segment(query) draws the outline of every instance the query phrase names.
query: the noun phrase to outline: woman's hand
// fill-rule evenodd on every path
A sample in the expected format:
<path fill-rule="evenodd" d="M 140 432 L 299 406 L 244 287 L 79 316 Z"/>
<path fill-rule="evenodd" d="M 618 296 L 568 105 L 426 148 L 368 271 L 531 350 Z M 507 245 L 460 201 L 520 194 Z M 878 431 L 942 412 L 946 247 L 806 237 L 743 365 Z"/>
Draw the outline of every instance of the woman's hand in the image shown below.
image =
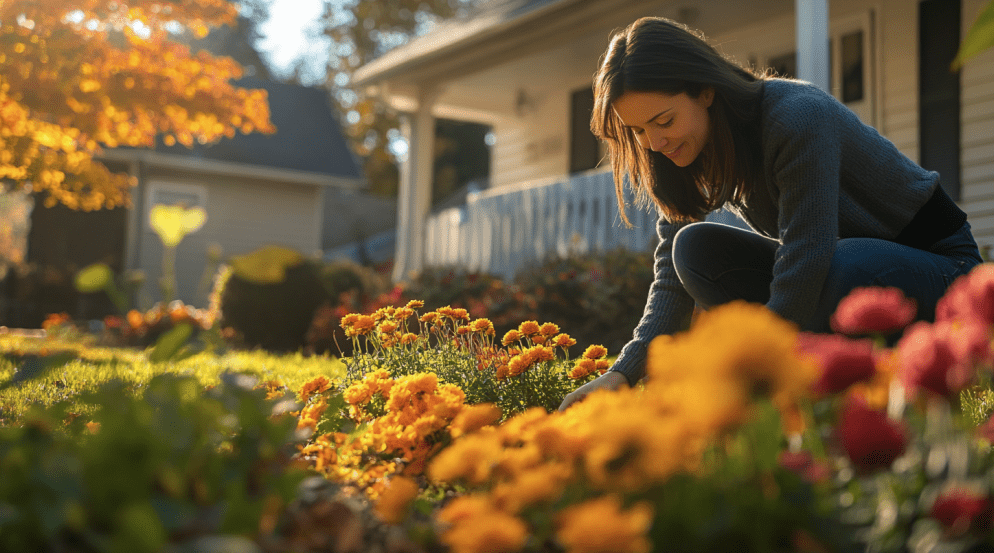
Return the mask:
<path fill-rule="evenodd" d="M 616 371 L 609 371 L 594 380 L 584 385 L 567 395 L 558 410 L 563 411 L 572 404 L 581 401 L 589 394 L 597 390 L 604 389 L 613 390 L 625 387 L 629 387 L 627 377 L 621 373 Z"/>

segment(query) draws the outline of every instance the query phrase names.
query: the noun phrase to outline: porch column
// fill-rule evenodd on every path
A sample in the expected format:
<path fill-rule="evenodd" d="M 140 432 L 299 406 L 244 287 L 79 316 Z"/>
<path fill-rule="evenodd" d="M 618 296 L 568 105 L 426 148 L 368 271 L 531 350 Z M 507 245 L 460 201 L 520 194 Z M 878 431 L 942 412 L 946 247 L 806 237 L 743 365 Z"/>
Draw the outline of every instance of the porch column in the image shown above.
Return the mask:
<path fill-rule="evenodd" d="M 828 6 L 828 0 L 795 0 L 796 12 L 797 70 L 798 78 L 812 83 L 824 90 L 830 92 L 829 78 L 830 74 L 829 59 Z"/>
<path fill-rule="evenodd" d="M 433 153 L 435 120 L 432 114 L 432 108 L 438 96 L 438 89 L 430 88 L 421 91 L 416 112 L 403 115 L 401 119 L 401 130 L 408 143 L 408 154 L 401 164 L 398 200 L 397 240 L 392 278 L 394 282 L 404 281 L 417 276 L 423 268 L 424 254 L 425 229 L 431 202 L 433 171 Z"/>

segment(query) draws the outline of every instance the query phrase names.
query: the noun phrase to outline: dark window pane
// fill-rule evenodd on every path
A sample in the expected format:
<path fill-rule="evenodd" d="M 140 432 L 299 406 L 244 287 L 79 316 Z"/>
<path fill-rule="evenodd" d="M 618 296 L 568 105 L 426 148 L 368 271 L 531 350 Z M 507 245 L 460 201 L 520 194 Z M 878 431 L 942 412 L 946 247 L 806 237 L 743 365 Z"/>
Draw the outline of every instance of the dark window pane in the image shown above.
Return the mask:
<path fill-rule="evenodd" d="M 858 101 L 864 99 L 864 80 L 863 31 L 857 31 L 843 36 L 841 40 L 842 101 L 846 103 Z"/>
<path fill-rule="evenodd" d="M 773 57 L 768 60 L 768 66 L 775 71 L 776 75 L 785 78 L 795 78 L 797 69 L 796 62 L 796 52 L 791 52 L 779 56 Z"/>

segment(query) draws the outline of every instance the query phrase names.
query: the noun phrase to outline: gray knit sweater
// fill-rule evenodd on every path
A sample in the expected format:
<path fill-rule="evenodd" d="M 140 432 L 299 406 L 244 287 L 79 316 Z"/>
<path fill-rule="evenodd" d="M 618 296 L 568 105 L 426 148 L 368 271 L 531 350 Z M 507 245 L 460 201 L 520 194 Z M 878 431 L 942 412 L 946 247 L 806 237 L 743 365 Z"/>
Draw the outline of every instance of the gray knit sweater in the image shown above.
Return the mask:
<path fill-rule="evenodd" d="M 761 106 L 762 177 L 743 205 L 725 205 L 747 222 L 754 231 L 779 241 L 767 307 L 778 315 L 800 324 L 812 316 L 832 259 L 837 240 L 850 237 L 895 238 L 931 196 L 939 182 L 939 174 L 923 169 L 900 152 L 892 143 L 830 95 L 812 85 L 798 81 L 773 79 L 766 81 Z M 644 376 L 647 345 L 655 336 L 683 331 L 688 324 L 695 303 L 679 281 L 671 261 L 672 239 L 682 225 L 670 224 L 661 216 L 657 225 L 659 243 L 655 252 L 655 276 L 641 321 L 611 369 L 623 373 L 632 384 Z"/>

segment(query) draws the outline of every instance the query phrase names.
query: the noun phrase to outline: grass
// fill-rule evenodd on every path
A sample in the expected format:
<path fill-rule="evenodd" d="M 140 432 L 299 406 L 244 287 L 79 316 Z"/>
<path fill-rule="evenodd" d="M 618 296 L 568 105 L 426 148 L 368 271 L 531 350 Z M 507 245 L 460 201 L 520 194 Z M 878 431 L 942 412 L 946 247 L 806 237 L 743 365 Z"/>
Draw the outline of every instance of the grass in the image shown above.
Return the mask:
<path fill-rule="evenodd" d="M 123 348 L 99 347 L 77 339 L 40 338 L 6 335 L 0 335 L 0 425 L 15 423 L 31 405 L 47 406 L 63 400 L 69 400 L 110 380 L 121 380 L 139 389 L 156 375 L 170 373 L 194 376 L 204 386 L 217 385 L 221 374 L 229 371 L 256 375 L 261 381 L 277 381 L 292 391 L 299 390 L 304 383 L 322 375 L 334 380 L 344 377 L 345 367 L 341 361 L 331 356 L 306 356 L 299 353 L 280 355 L 260 351 L 228 351 L 220 354 L 204 351 L 175 361 L 151 362 L 147 351 Z"/>

